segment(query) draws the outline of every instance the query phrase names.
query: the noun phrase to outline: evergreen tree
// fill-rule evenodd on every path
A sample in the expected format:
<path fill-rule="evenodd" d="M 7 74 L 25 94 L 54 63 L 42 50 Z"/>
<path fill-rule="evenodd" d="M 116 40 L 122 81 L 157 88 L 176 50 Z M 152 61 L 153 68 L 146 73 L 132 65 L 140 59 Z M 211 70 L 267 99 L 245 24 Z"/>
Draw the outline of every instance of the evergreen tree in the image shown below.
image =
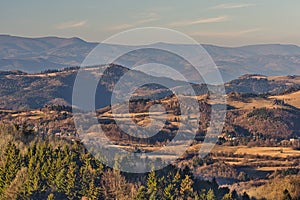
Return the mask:
<path fill-rule="evenodd" d="M 151 198 L 153 198 L 151 199 L 156 198 L 157 192 L 157 179 L 155 173 L 155 172 L 153 169 L 149 174 L 147 180 L 147 194 L 149 195 L 149 199 Z"/>
<path fill-rule="evenodd" d="M 56 177 L 55 180 L 55 186 L 58 192 L 66 192 L 67 184 L 68 184 L 66 175 L 67 173 L 68 172 L 64 169 L 60 169 L 62 170 L 58 172 Z"/>
<path fill-rule="evenodd" d="M 5 188 L 7 188 L 15 177 L 19 170 L 20 170 L 22 161 L 22 157 L 19 150 L 16 147 L 13 143 L 9 142 L 7 146 L 4 154 L 5 158 L 4 164 L 5 165 L 0 168 L 0 195 L 4 192 Z"/>
<path fill-rule="evenodd" d="M 94 200 L 100 199 L 101 195 L 101 188 L 95 185 L 95 181 L 93 180 L 92 180 L 89 185 L 89 188 L 88 188 L 86 193 L 89 198 L 89 199 Z"/>
<path fill-rule="evenodd" d="M 180 192 L 181 196 L 185 199 L 188 197 L 192 196 L 193 192 L 193 186 L 192 188 L 193 182 L 189 176 L 187 175 L 185 175 L 185 177 L 182 181 L 180 187 Z"/>
<path fill-rule="evenodd" d="M 69 164 L 68 170 L 66 176 L 67 181 L 66 188 L 66 194 L 70 200 L 77 199 L 78 199 L 78 194 L 77 182 L 76 178 L 77 170 L 76 164 L 73 162 Z"/>
<path fill-rule="evenodd" d="M 136 195 L 135 199 L 138 200 L 145 200 L 149 199 L 147 197 L 147 193 L 146 195 L 147 191 L 147 190 L 145 186 L 140 186 Z"/>
<path fill-rule="evenodd" d="M 200 194 L 199 197 L 200 200 L 206 200 L 206 190 L 204 189 L 202 189 Z"/>
<path fill-rule="evenodd" d="M 225 194 L 222 199 L 223 200 L 234 200 L 232 196 L 232 193 L 230 192 L 226 194 Z"/>
<path fill-rule="evenodd" d="M 179 196 L 180 184 L 180 174 L 178 170 L 175 175 L 174 177 L 173 173 L 169 173 L 168 177 L 167 186 L 164 188 L 163 195 L 165 199 L 175 199 Z"/>
<path fill-rule="evenodd" d="M 206 199 L 209 200 L 215 200 L 216 198 L 216 197 L 213 190 L 211 189 L 207 192 Z"/>
<path fill-rule="evenodd" d="M 173 193 L 174 189 L 174 184 L 170 183 L 167 187 L 164 188 L 163 198 L 167 200 L 174 200 L 175 198 L 175 194 Z"/>

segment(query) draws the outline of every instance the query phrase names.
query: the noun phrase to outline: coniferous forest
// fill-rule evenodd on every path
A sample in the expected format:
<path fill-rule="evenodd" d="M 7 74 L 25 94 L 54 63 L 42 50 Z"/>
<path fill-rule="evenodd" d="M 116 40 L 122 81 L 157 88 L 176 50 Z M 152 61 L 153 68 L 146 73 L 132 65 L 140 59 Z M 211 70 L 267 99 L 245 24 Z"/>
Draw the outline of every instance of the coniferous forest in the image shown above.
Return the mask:
<path fill-rule="evenodd" d="M 9 125 L 1 124 L 0 129 L 1 138 L 0 189 L 0 198 L 5 199 L 113 199 L 201 199 L 236 199 L 238 198 L 247 199 L 248 195 L 238 197 L 235 191 L 231 192 L 226 188 L 220 189 L 215 180 L 210 181 L 202 181 L 194 178 L 188 167 L 181 169 L 171 165 L 159 171 L 152 171 L 146 174 L 136 174 L 120 173 L 120 171 L 108 168 L 98 161 L 84 149 L 83 145 L 77 142 L 71 142 L 53 137 L 41 138 L 34 137 L 30 131 L 20 129 L 13 125 Z"/>

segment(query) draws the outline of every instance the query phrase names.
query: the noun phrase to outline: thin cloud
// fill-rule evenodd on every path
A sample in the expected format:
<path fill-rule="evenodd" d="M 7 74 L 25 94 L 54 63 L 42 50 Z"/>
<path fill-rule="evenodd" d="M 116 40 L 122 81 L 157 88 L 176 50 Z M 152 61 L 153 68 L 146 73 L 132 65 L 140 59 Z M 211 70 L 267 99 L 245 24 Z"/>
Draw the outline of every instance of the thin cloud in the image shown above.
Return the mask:
<path fill-rule="evenodd" d="M 157 12 L 151 11 L 147 11 L 143 12 L 134 14 L 136 15 L 132 18 L 137 19 L 144 19 L 146 20 L 157 19 L 159 18 L 159 14 Z"/>
<path fill-rule="evenodd" d="M 219 32 L 196 32 L 189 35 L 196 36 L 205 36 L 222 37 L 236 37 L 246 35 L 252 33 L 257 32 L 261 30 L 260 28 L 255 28 L 251 29 L 248 29 L 237 31 Z"/>
<path fill-rule="evenodd" d="M 233 4 L 220 4 L 216 6 L 211 7 L 208 9 L 234 9 L 248 7 L 256 6 L 256 4 L 251 3 L 237 4 L 231 3 Z"/>
<path fill-rule="evenodd" d="M 220 17 L 208 18 L 203 18 L 195 20 L 187 21 L 174 22 L 170 24 L 169 25 L 169 26 L 174 27 L 190 26 L 193 25 L 209 23 L 214 23 L 227 21 L 230 18 L 227 16 L 218 16 Z"/>
<path fill-rule="evenodd" d="M 68 22 L 60 24 L 55 28 L 60 29 L 64 29 L 73 28 L 77 28 L 85 26 L 87 23 L 87 21 L 80 21 L 78 22 Z"/>
<path fill-rule="evenodd" d="M 133 28 L 137 26 L 138 26 L 158 20 L 158 18 L 150 18 L 148 19 L 140 20 L 130 24 L 127 24 L 127 23 L 114 26 L 108 28 L 109 31 L 117 31 L 126 29 Z"/>
<path fill-rule="evenodd" d="M 122 24 L 114 26 L 108 28 L 109 31 L 115 31 L 119 30 L 128 29 L 134 27 L 134 25 L 130 24 Z"/>

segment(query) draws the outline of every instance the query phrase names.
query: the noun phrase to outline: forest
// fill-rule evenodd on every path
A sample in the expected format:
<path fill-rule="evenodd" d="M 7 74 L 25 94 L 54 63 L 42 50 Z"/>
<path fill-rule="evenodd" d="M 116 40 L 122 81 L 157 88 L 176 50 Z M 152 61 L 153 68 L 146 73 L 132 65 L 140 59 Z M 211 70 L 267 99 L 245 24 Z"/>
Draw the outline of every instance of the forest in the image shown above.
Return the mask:
<path fill-rule="evenodd" d="M 1 147 L 0 178 L 0 195 L 1 199 L 107 199 L 194 199 L 250 199 L 246 193 L 240 196 L 234 191 L 230 192 L 228 188 L 220 188 L 214 179 L 211 181 L 205 181 L 195 178 L 188 167 L 181 168 L 171 165 L 161 170 L 143 174 L 135 174 L 123 173 L 117 170 L 105 166 L 97 160 L 85 150 L 84 146 L 78 142 L 73 142 L 54 137 L 40 138 L 34 137 L 29 130 L 20 129 L 16 126 L 11 124 L 1 124 L 0 129 L 1 139 L 0 143 Z"/>

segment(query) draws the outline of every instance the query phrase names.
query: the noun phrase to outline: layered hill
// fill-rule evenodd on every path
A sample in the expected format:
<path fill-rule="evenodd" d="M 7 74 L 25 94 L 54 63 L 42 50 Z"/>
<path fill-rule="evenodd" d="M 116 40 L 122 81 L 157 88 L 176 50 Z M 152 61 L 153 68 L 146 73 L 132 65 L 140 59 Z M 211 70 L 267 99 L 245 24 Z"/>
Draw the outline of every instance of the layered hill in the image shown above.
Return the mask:
<path fill-rule="evenodd" d="M 61 38 L 55 37 L 33 38 L 27 38 L 5 35 L 0 35 L 0 70 L 22 70 L 30 73 L 35 72 L 39 72 L 48 69 L 60 69 L 66 67 L 79 66 L 87 55 L 98 43 L 92 43 L 84 41 L 78 38 Z M 223 78 L 225 82 L 235 79 L 240 76 L 246 74 L 263 74 L 269 76 L 291 75 L 300 74 L 300 47 L 293 45 L 267 44 L 265 45 L 255 45 L 232 48 L 226 47 L 222 47 L 211 45 L 203 45 L 204 49 L 210 54 L 221 72 Z M 170 44 L 158 43 L 156 47 L 168 47 L 168 49 L 182 49 L 191 52 L 190 57 L 200 56 L 193 52 L 193 45 Z M 120 52 L 123 50 L 129 50 L 133 47 L 127 46 L 106 44 L 101 44 L 106 48 L 102 56 L 107 57 L 112 52 Z M 144 62 L 148 62 L 147 56 L 138 54 L 132 56 L 122 65 L 127 64 L 140 63 L 142 57 Z M 152 61 L 161 61 L 161 56 L 159 55 L 150 55 Z M 178 64 L 171 59 L 167 61 L 170 66 Z M 94 63 L 100 65 L 109 63 Z"/>
<path fill-rule="evenodd" d="M 1 93 L 0 104 L 2 109 L 10 109 L 21 110 L 41 108 L 41 107 L 51 104 L 72 105 L 72 95 L 74 82 L 79 68 L 68 68 L 63 70 L 49 70 L 46 72 L 33 74 L 29 74 L 21 71 L 12 71 L 0 72 L 0 95 Z M 185 83 L 167 78 L 155 77 L 138 71 L 130 70 L 124 67 L 117 65 L 111 65 L 104 71 L 105 66 L 100 66 L 84 68 L 83 71 L 86 71 L 88 75 L 87 79 L 99 79 L 97 90 L 95 95 L 97 108 L 108 106 L 111 100 L 111 94 L 114 88 L 114 86 L 125 73 L 128 73 L 131 78 L 126 84 L 125 87 L 132 87 L 134 83 L 139 80 L 143 80 L 150 83 L 163 82 L 174 88 L 180 86 L 185 85 Z M 155 84 L 144 85 L 144 86 L 136 92 L 136 97 L 141 96 L 147 99 L 149 95 L 153 98 L 161 98 L 171 95 L 169 89 Z"/>
<path fill-rule="evenodd" d="M 67 68 L 62 70 L 49 70 L 42 73 L 27 73 L 20 71 L 4 71 L 0 72 L 0 104 L 1 109 L 33 109 L 43 107 L 44 105 L 59 102 L 64 105 L 72 105 L 72 94 L 74 82 L 79 68 Z M 117 65 L 111 64 L 105 71 L 101 70 L 106 66 L 100 66 L 84 68 L 89 74 L 93 78 L 99 79 L 100 78 L 96 95 L 96 99 L 99 99 L 99 103 L 98 108 L 110 105 L 111 94 L 115 85 L 124 74 L 129 72 L 130 80 L 126 82 L 126 87 L 132 87 L 134 83 L 140 80 L 147 82 L 152 83 L 144 86 L 137 91 L 135 95 L 145 98 L 150 97 L 159 99 L 172 95 L 171 89 L 178 91 L 184 91 L 187 93 L 187 86 L 185 82 L 175 80 L 168 78 L 154 76 L 138 71 L 133 70 Z M 225 89 L 228 94 L 236 92 L 241 93 L 265 96 L 272 95 L 279 95 L 296 91 L 300 88 L 300 76 L 290 76 L 270 77 L 259 75 L 244 75 L 239 78 L 229 82 L 225 83 Z M 208 93 L 206 84 L 191 84 L 197 95 L 204 95 Z M 172 87 L 168 89 L 156 83 L 160 83 L 162 82 Z M 240 97 L 243 101 L 247 95 Z M 217 88 L 219 86 L 213 86 Z"/>
<path fill-rule="evenodd" d="M 272 140 L 272 142 L 298 137 L 300 128 L 299 124 L 300 116 L 299 98 L 300 76 L 291 76 L 269 77 L 258 75 L 245 75 L 225 84 L 227 103 L 227 113 L 226 122 L 222 136 L 224 140 L 240 143 L 263 140 Z M 23 119 L 29 123 L 38 124 L 42 122 L 48 124 L 52 114 L 55 118 L 51 126 L 52 131 L 61 126 L 53 124 L 54 123 L 61 124 L 65 129 L 73 130 L 71 109 L 59 111 L 55 116 L 53 112 L 43 111 L 45 107 L 62 105 L 67 106 L 72 104 L 72 91 L 75 78 L 78 72 L 78 68 L 70 68 L 63 70 L 50 71 L 42 73 L 30 74 L 19 71 L 0 72 L 0 94 L 1 118 L 11 121 Z M 101 75 L 95 98 L 99 120 L 104 123 L 113 138 L 120 137 L 124 140 L 129 137 L 119 132 L 111 112 L 110 103 L 111 96 L 114 86 L 125 73 L 129 73 L 132 78 L 124 87 L 132 87 L 134 82 L 141 79 L 156 82 L 166 81 L 172 88 L 168 89 L 156 84 L 149 84 L 137 89 L 131 101 L 130 108 L 130 116 L 121 115 L 118 119 L 125 122 L 133 118 L 136 123 L 142 126 L 149 123 L 149 108 L 155 104 L 160 104 L 167 108 L 169 115 L 168 121 L 158 139 L 169 139 L 176 134 L 179 122 L 192 119 L 181 115 L 178 100 L 172 93 L 170 89 L 185 89 L 185 83 L 161 77 L 155 77 L 141 72 L 128 69 L 118 65 L 110 65 L 104 73 L 99 73 L 104 66 L 84 68 L 97 78 Z M 191 85 L 198 91 L 196 97 L 199 101 L 200 121 L 197 139 L 202 140 L 207 130 L 211 109 L 211 103 L 210 96 L 205 85 Z M 160 113 L 151 113 L 155 118 L 159 119 L 163 117 Z M 196 98 L 187 94 L 185 98 Z M 49 128 L 44 127 L 47 133 Z"/>

